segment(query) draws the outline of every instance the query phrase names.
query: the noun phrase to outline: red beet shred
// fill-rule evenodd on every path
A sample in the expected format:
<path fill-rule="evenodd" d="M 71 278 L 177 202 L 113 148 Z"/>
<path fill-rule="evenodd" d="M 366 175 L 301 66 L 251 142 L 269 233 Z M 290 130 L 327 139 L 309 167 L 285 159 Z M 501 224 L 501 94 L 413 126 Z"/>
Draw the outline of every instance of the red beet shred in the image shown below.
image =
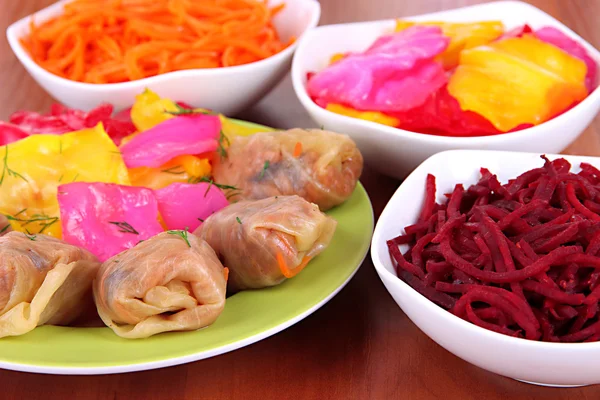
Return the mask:
<path fill-rule="evenodd" d="M 435 176 L 427 176 L 424 203 L 417 223 L 405 227 L 405 233 L 386 242 L 399 278 L 437 305 L 480 327 L 515 337 L 554 342 L 584 342 L 600 340 L 600 193 L 600 170 L 583 162 L 579 173 L 572 173 L 570 163 L 563 158 L 550 161 L 544 156 L 544 167 L 530 170 L 502 185 L 490 171 L 482 167 L 480 180 L 466 190 L 459 183 L 442 204 L 436 202 Z M 404 245 L 409 247 L 403 254 L 400 247 Z"/>

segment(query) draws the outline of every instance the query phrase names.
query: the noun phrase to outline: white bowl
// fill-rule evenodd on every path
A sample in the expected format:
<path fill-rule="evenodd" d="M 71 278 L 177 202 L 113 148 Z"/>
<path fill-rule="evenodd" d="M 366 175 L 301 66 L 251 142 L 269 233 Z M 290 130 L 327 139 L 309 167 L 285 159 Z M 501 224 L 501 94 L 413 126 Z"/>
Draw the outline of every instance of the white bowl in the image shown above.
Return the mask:
<path fill-rule="evenodd" d="M 504 183 L 525 171 L 543 165 L 539 153 L 529 153 L 490 151 L 456 150 L 439 153 L 429 158 L 411 173 L 394 194 L 382 213 L 375 228 L 371 249 L 372 259 L 376 270 L 388 291 L 407 316 L 428 336 L 451 353 L 483 369 L 525 382 L 551 386 L 574 386 L 600 383 L 600 342 L 590 343 L 555 343 L 541 342 L 511 337 L 481 328 L 462 319 L 439 307 L 417 292 L 397 277 L 390 259 L 386 242 L 402 233 L 405 226 L 415 223 L 423 203 L 426 177 L 429 172 L 436 177 L 437 191 L 437 200 L 442 201 L 444 193 L 451 192 L 456 183 L 464 183 L 465 187 L 478 181 L 480 167 L 486 167 Z M 570 161 L 575 171 L 579 171 L 579 164 L 584 161 L 600 168 L 600 158 L 576 156 L 547 155 L 551 159 L 562 157 Z"/>
<path fill-rule="evenodd" d="M 458 138 L 421 134 L 336 114 L 320 107 L 311 100 L 306 91 L 306 73 L 319 71 L 326 67 L 333 53 L 365 50 L 378 37 L 394 30 L 395 20 L 391 20 L 325 26 L 314 29 L 301 40 L 292 64 L 292 78 L 294 89 L 300 101 L 314 120 L 327 129 L 347 133 L 356 141 L 367 162 L 382 173 L 401 179 L 426 158 L 438 152 L 453 149 L 474 149 L 526 151 L 545 153 L 558 153 L 568 146 L 590 123 L 600 110 L 600 88 L 596 88 L 585 100 L 566 113 L 543 124 L 517 132 L 485 137 Z M 419 16 L 405 18 L 411 20 L 442 20 L 456 22 L 464 22 L 493 19 L 502 21 L 507 29 L 527 23 L 535 29 L 542 26 L 554 26 L 582 44 L 595 60 L 600 63 L 600 53 L 572 31 L 555 19 L 531 5 L 515 1 L 502 1 Z"/>
<path fill-rule="evenodd" d="M 88 110 L 103 102 L 113 103 L 118 110 L 133 105 L 134 96 L 148 88 L 166 97 L 211 109 L 230 115 L 235 114 L 254 103 L 274 87 L 289 69 L 291 58 L 297 46 L 297 41 L 281 52 L 266 59 L 245 65 L 223 68 L 188 70 L 172 72 L 139 80 L 113 84 L 93 84 L 77 82 L 62 78 L 47 71 L 35 63 L 19 42 L 19 38 L 29 33 L 30 15 L 13 24 L 7 30 L 7 38 L 14 53 L 33 78 L 52 96 L 65 105 L 79 109 Z M 276 5 L 285 2 L 286 7 L 274 17 L 274 25 L 284 42 L 292 37 L 299 38 L 307 31 L 317 25 L 320 17 L 320 4 L 315 0 L 269 0 L 269 5 Z M 69 1 L 61 1 L 33 14 L 37 24 L 62 13 L 63 5 Z"/>

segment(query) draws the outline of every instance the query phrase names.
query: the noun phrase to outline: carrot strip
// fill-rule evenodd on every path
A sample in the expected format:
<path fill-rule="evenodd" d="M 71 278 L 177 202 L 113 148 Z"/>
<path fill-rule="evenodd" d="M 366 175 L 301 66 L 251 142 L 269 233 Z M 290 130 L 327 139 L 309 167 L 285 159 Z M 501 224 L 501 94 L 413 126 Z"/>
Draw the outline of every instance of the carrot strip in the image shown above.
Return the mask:
<path fill-rule="evenodd" d="M 295 276 L 305 268 L 311 259 L 311 257 L 305 256 L 297 267 L 290 269 L 287 265 L 283 256 L 281 252 L 277 252 L 276 257 L 278 264 L 280 270 L 285 277 L 289 279 Z"/>
<path fill-rule="evenodd" d="M 229 269 L 226 267 L 224 267 L 223 272 L 225 280 L 226 281 L 228 281 L 229 273 Z"/>
<path fill-rule="evenodd" d="M 297 158 L 301 155 L 302 151 L 302 144 L 301 142 L 297 142 L 295 145 L 293 153 L 293 157 Z"/>
<path fill-rule="evenodd" d="M 118 43 L 112 38 L 109 36 L 104 36 L 100 38 L 94 43 L 98 46 L 98 48 L 105 52 L 107 56 L 113 59 L 117 60 L 121 60 L 123 56 L 122 50 Z"/>
<path fill-rule="evenodd" d="M 284 3 L 282 3 L 270 9 L 270 14 L 273 16 L 277 14 L 283 10 L 285 6 Z"/>

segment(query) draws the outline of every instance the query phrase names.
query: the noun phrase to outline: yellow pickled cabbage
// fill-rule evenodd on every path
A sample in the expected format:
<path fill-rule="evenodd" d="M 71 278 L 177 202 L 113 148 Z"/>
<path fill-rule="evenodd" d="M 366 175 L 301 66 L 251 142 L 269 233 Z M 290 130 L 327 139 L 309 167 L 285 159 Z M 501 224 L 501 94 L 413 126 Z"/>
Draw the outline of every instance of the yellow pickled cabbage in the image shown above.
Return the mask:
<path fill-rule="evenodd" d="M 435 59 L 443 63 L 445 69 L 450 69 L 454 67 L 458 64 L 461 51 L 488 43 L 500 37 L 504 32 L 504 27 L 501 21 L 483 21 L 471 23 L 454 23 L 433 21 L 421 22 L 415 22 L 399 20 L 396 23 L 396 31 L 401 31 L 415 25 L 430 26 L 437 26 L 441 28 L 443 35 L 448 37 L 452 40 L 445 51 Z"/>
<path fill-rule="evenodd" d="M 130 184 L 126 167 L 116 146 L 104 130 L 101 123 L 95 127 L 61 135 L 33 135 L 13 143 L 0 147 L 0 159 L 2 171 L 0 177 L 0 213 L 6 215 L 14 230 L 31 234 L 42 233 L 61 238 L 61 231 L 59 207 L 57 199 L 57 189 L 61 184 L 80 181 Z"/>
<path fill-rule="evenodd" d="M 450 94 L 458 100 L 462 109 L 475 112 L 485 117 L 499 130 L 505 132 L 523 124 L 539 124 L 555 116 L 570 106 L 586 97 L 585 77 L 587 70 L 585 63 L 554 46 L 541 41 L 530 35 L 526 35 L 521 38 L 510 38 L 461 52 L 459 65 L 449 81 L 448 88 Z"/>
<path fill-rule="evenodd" d="M 208 159 L 189 155 L 183 155 L 174 158 L 159 168 L 140 167 L 129 169 L 129 174 L 132 186 L 141 186 L 153 189 L 161 189 L 173 183 L 197 183 L 201 177 L 209 177 L 211 173 L 211 166 Z"/>

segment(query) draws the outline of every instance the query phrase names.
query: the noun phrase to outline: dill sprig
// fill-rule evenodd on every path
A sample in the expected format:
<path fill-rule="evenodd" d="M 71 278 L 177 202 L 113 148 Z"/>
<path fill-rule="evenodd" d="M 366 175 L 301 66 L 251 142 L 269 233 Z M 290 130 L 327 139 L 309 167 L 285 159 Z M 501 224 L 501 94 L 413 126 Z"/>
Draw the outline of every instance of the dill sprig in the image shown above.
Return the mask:
<path fill-rule="evenodd" d="M 260 174 L 259 176 L 259 180 L 261 180 L 264 176 L 266 171 L 269 167 L 270 165 L 270 161 L 266 160 L 264 164 Z"/>
<path fill-rule="evenodd" d="M 0 185 L 2 185 L 7 174 L 8 174 L 8 176 L 16 177 L 20 178 L 26 182 L 28 182 L 28 181 L 24 176 L 17 172 L 11 169 L 8 165 L 8 145 L 6 145 L 5 151 L 5 155 L 3 161 L 3 169 L 2 173 L 0 177 Z"/>
<path fill-rule="evenodd" d="M 0 230 L 0 234 L 2 234 L 6 232 L 11 226 L 11 224 L 9 223 Z"/>
<path fill-rule="evenodd" d="M 171 230 L 165 231 L 169 234 L 175 235 L 180 237 L 187 243 L 188 247 L 191 247 L 191 245 L 188 238 L 188 229 L 186 226 L 185 230 Z"/>
<path fill-rule="evenodd" d="M 242 222 L 240 218 L 238 217 L 236 217 L 236 221 L 240 224 L 242 224 Z"/>
<path fill-rule="evenodd" d="M 204 196 L 205 197 L 207 196 L 212 186 L 214 186 L 222 190 L 240 191 L 240 189 L 234 186 L 230 185 L 220 184 L 215 182 L 207 176 L 202 176 L 204 177 L 192 177 L 188 179 L 188 183 L 192 183 L 194 184 L 203 182 L 205 183 L 209 183 Z"/>
<path fill-rule="evenodd" d="M 50 221 L 43 224 L 39 232 L 40 234 L 44 232 L 46 229 L 59 221 L 59 219 L 58 217 L 54 217 L 50 219 Z"/>
<path fill-rule="evenodd" d="M 222 129 L 221 128 L 220 134 L 218 140 L 218 146 L 217 151 L 223 159 L 227 157 L 227 151 L 224 143 L 227 143 L 227 147 L 231 145 L 229 138 L 225 135 Z"/>
<path fill-rule="evenodd" d="M 133 228 L 130 224 L 124 221 L 109 221 L 109 223 L 115 225 L 119 228 L 119 232 L 128 233 L 139 235 L 139 232 Z"/>
<path fill-rule="evenodd" d="M 186 172 L 181 165 L 177 165 L 163 170 L 161 170 L 161 172 L 166 173 L 177 175 L 180 175 L 185 173 Z"/>
<path fill-rule="evenodd" d="M 175 111 L 171 111 L 165 110 L 164 112 L 169 114 L 178 116 L 179 115 L 186 115 L 201 114 L 208 115 L 213 113 L 209 111 L 208 111 L 192 109 L 185 108 L 176 103 L 175 104 L 176 109 Z"/>
<path fill-rule="evenodd" d="M 6 217 L 9 221 L 13 221 L 20 222 L 22 227 L 25 227 L 30 224 L 36 222 L 40 223 L 41 228 L 38 233 L 42 233 L 48 228 L 59 221 L 59 217 L 51 217 L 47 215 L 43 214 L 34 214 L 29 218 L 22 218 L 18 216 L 21 215 L 28 209 L 25 208 L 17 213 L 13 216 L 7 214 Z"/>
<path fill-rule="evenodd" d="M 196 183 L 205 182 L 215 186 L 220 189 L 225 190 L 241 190 L 236 187 L 231 185 L 221 184 L 215 182 L 211 179 L 205 176 L 205 177 L 199 177 Z"/>

